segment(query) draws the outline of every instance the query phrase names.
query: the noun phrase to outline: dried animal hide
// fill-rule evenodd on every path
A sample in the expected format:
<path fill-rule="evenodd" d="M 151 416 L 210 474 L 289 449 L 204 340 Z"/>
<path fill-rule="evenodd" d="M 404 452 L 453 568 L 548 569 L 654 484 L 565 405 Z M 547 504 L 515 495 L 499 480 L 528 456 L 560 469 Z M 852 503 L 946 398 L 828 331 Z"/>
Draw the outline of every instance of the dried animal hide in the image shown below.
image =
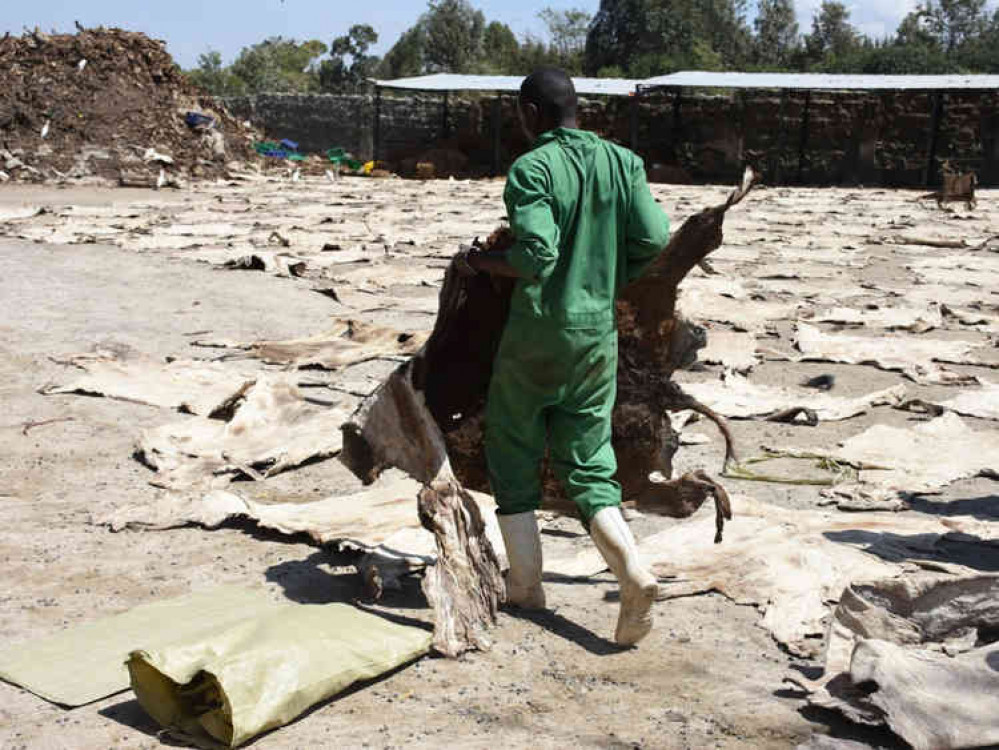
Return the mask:
<path fill-rule="evenodd" d="M 936 200 L 938 207 L 942 208 L 944 203 L 950 202 L 963 201 L 967 209 L 971 210 L 977 206 L 975 191 L 978 183 L 976 174 L 972 172 L 959 174 L 944 171 L 943 176 L 943 187 L 938 191 L 920 196 L 919 200 L 930 199 Z"/>
<path fill-rule="evenodd" d="M 917 333 L 922 333 L 941 327 L 944 317 L 939 309 L 924 309 L 912 307 L 880 307 L 872 309 L 866 308 L 834 307 L 818 312 L 809 319 L 815 322 L 835 323 L 839 324 L 865 326 L 890 330 L 904 330 Z"/>
<path fill-rule="evenodd" d="M 675 579 L 659 584 L 664 599 L 716 591 L 741 604 L 756 605 L 763 614 L 762 625 L 794 654 L 814 657 L 820 648 L 829 606 L 852 581 L 891 577 L 902 572 L 911 560 L 930 566 L 941 566 L 941 561 L 961 556 L 987 564 L 999 564 L 999 548 L 989 541 L 958 532 L 983 532 L 980 524 L 911 513 L 875 512 L 849 515 L 836 511 L 793 510 L 738 496 L 731 501 L 739 522 L 730 526 L 724 546 L 715 546 L 706 538 L 714 520 L 706 513 L 641 540 L 638 549 L 657 575 Z"/>
<path fill-rule="evenodd" d="M 435 648 L 449 656 L 483 645 L 503 589 L 495 553 L 481 533 L 482 519 L 477 506 L 468 502 L 466 488 L 488 491 L 482 445 L 482 414 L 493 361 L 508 313 L 512 281 L 491 279 L 485 273 L 465 279 L 451 265 L 444 278 L 439 312 L 433 333 L 420 353 L 393 373 L 344 426 L 344 447 L 340 458 L 362 481 L 371 482 L 390 465 L 401 469 L 425 485 L 419 499 L 420 515 L 437 536 L 439 564 L 426 579 L 424 588 L 436 611 Z M 624 291 L 618 303 L 619 337 L 618 401 L 614 416 L 614 440 L 619 466 L 618 476 L 627 498 L 645 494 L 653 501 L 642 508 L 689 515 L 709 496 L 716 502 L 716 540 L 720 540 L 722 523 L 731 513 L 725 491 L 704 475 L 689 475 L 655 486 L 648 479 L 653 471 L 671 475 L 671 457 L 678 444 L 665 413 L 669 408 L 689 408 L 691 402 L 669 378 L 675 369 L 692 363 L 704 343 L 702 331 L 676 316 L 677 286 L 690 270 L 721 244 L 724 213 L 748 194 L 755 175 L 748 169 L 741 186 L 723 203 L 689 218 L 644 275 Z M 502 248 L 511 238 L 502 230 L 489 237 L 489 247 Z M 549 476 L 549 487 L 560 489 Z"/>
<path fill-rule="evenodd" d="M 333 327 L 326 332 L 303 338 L 277 341 L 262 341 L 246 344 L 224 339 L 214 340 L 200 340 L 192 342 L 195 346 L 246 350 L 252 356 L 270 364 L 307 368 L 334 370 L 375 359 L 406 356 L 416 353 L 426 340 L 428 335 L 424 332 L 405 332 L 397 329 L 349 319 L 335 319 Z"/>
<path fill-rule="evenodd" d="M 229 422 L 197 417 L 145 431 L 138 441 L 136 453 L 140 460 L 158 471 L 151 484 L 174 489 L 211 486 L 219 480 L 226 483 L 236 475 L 262 479 L 312 460 L 330 457 L 340 450 L 342 438 L 339 428 L 348 413 L 345 408 L 317 408 L 304 401 L 293 381 L 283 376 L 262 377 L 247 393 Z"/>
<path fill-rule="evenodd" d="M 980 388 L 963 390 L 960 394 L 951 399 L 940 402 L 939 406 L 963 416 L 975 417 L 984 419 L 999 420 L 999 383 L 984 382 Z"/>
<path fill-rule="evenodd" d="M 114 351 L 99 351 L 95 353 L 74 356 L 66 362 L 85 371 L 85 375 L 65 385 L 46 386 L 39 391 L 46 395 L 72 393 L 100 395 L 115 399 L 172 409 L 210 417 L 222 417 L 229 413 L 238 400 L 255 381 L 255 376 L 244 375 L 215 363 L 186 360 L 177 360 L 167 363 L 143 356 Z"/>
<path fill-rule="evenodd" d="M 856 723 L 888 726 L 916 750 L 947 750 L 999 744 L 999 713 L 996 709 L 999 678 L 999 575 L 944 575 L 927 573 L 849 585 L 841 596 L 830 627 L 824 674 L 816 683 L 797 683 L 811 693 L 809 704 L 839 711 Z"/>
<path fill-rule="evenodd" d="M 794 389 L 755 384 L 738 375 L 728 373 L 719 381 L 683 384 L 683 390 L 724 417 L 740 419 L 762 417 L 797 408 L 812 412 L 819 422 L 844 420 L 862 414 L 875 405 L 899 405 L 905 397 L 905 387 L 901 385 L 853 398 L 841 397 L 805 389 Z"/>
<path fill-rule="evenodd" d="M 967 379 L 940 366 L 940 362 L 974 364 L 975 360 L 967 355 L 976 345 L 965 341 L 896 336 L 862 337 L 824 333 L 815 326 L 799 322 L 796 326 L 795 344 L 801 353 L 800 361 L 827 361 L 851 364 L 871 364 L 881 369 L 901 372 L 915 382 L 922 383 L 953 384 Z"/>
<path fill-rule="evenodd" d="M 910 429 L 876 425 L 846 441 L 831 455 L 834 459 L 860 467 L 860 482 L 910 492 L 932 491 L 958 480 L 984 474 L 999 476 L 999 435 L 994 431 L 975 431 L 956 414 L 949 413 Z"/>
<path fill-rule="evenodd" d="M 746 373 L 753 369 L 757 363 L 756 354 L 756 339 L 752 334 L 748 333 L 712 329 L 708 331 L 707 340 L 707 346 L 699 352 L 698 357 L 700 361 L 709 364 L 719 364 L 727 369 L 742 373 Z"/>

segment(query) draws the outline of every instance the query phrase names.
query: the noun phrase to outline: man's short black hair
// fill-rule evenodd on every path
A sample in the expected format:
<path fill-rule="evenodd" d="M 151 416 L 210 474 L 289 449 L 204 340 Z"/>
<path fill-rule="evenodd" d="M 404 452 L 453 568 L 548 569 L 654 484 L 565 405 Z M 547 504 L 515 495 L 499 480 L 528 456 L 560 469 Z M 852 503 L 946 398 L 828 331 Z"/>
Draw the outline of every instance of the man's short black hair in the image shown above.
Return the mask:
<path fill-rule="evenodd" d="M 573 82 L 565 71 L 554 67 L 542 67 L 537 69 L 524 80 L 520 89 L 521 102 L 535 104 L 545 118 L 556 123 L 575 117 L 577 106 L 577 98 Z"/>

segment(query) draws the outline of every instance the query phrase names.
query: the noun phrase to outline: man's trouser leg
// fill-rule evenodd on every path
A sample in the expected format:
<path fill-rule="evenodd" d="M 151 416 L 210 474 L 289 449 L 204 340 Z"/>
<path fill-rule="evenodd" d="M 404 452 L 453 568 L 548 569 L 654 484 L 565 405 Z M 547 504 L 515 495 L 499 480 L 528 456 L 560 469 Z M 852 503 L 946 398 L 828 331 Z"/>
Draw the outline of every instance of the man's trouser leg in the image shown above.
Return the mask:
<path fill-rule="evenodd" d="M 658 589 L 655 579 L 641 564 L 634 539 L 620 511 L 620 486 L 613 478 L 617 468 L 612 442 L 612 413 L 616 398 L 617 332 L 613 331 L 602 336 L 592 331 L 578 331 L 575 349 L 580 355 L 573 378 L 560 403 L 551 409 L 549 418 L 552 467 L 571 498 L 577 504 L 595 543 L 620 585 L 621 604 L 615 635 L 616 643 L 626 646 L 635 645 L 651 631 L 653 623 L 651 611 Z"/>
<path fill-rule="evenodd" d="M 532 375 L 538 367 L 538 352 L 530 345 L 527 333 L 508 326 L 494 365 L 486 409 L 485 447 L 491 487 L 498 506 L 498 519 L 509 561 L 509 570 L 506 581 L 508 603 L 530 609 L 545 608 L 545 599 L 542 584 L 542 553 L 535 512 L 540 506 L 542 493 L 540 468 L 545 449 L 546 431 L 544 408 L 553 396 L 545 384 L 536 382 Z"/>

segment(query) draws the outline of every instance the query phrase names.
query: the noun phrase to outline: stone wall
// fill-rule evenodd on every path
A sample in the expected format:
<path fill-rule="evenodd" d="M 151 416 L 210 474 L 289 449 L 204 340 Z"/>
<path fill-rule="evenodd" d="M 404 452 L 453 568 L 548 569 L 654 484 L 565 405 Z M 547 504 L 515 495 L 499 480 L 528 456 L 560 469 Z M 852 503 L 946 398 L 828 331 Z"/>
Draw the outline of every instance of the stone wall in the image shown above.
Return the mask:
<path fill-rule="evenodd" d="M 601 98 L 581 101 L 580 126 L 635 149 L 644 157 L 653 177 L 672 182 L 735 182 L 745 164 L 753 165 L 770 184 L 858 184 L 914 187 L 937 183 L 943 165 L 977 172 L 983 184 L 999 184 L 999 92 L 861 92 L 774 92 L 738 91 L 729 95 L 653 94 L 639 98 Z M 429 94 L 384 93 L 379 99 L 372 95 L 318 96 L 270 95 L 225 99 L 231 112 L 264 128 L 269 136 L 297 140 L 305 151 L 320 151 L 339 145 L 366 159 L 376 157 L 404 174 L 412 173 L 418 160 L 437 162 L 438 170 L 480 176 L 504 171 L 528 146 L 517 121 L 514 97 Z M 500 125 L 498 142 L 491 124 L 498 116 Z"/>

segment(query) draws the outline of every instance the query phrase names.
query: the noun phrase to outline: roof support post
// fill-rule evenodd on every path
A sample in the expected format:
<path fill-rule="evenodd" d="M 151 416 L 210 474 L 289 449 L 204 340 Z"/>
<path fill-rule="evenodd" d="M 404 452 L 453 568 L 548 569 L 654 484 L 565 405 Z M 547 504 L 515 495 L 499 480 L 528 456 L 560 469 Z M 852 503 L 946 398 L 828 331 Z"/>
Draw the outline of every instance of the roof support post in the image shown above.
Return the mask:
<path fill-rule="evenodd" d="M 996 92 L 991 92 L 982 95 L 982 107 L 980 115 L 980 139 L 983 157 L 980 182 L 984 186 L 994 186 L 997 181 L 997 168 L 999 168 L 999 139 L 996 134 L 999 130 L 999 113 L 996 106 L 998 98 Z M 991 108 L 985 105 L 987 95 L 991 104 Z"/>
<path fill-rule="evenodd" d="M 497 95 L 491 102 L 492 155 L 492 176 L 498 176 L 501 171 L 501 140 L 502 126 L 501 119 L 502 115 L 501 96 Z"/>
<path fill-rule="evenodd" d="M 924 185 L 930 186 L 936 183 L 936 162 L 939 143 L 939 126 L 944 113 L 944 95 L 942 91 L 935 91 L 932 96 L 931 125 L 931 132 L 924 178 Z"/>
<path fill-rule="evenodd" d="M 797 183 L 801 184 L 803 180 L 809 134 L 811 98 L 812 93 L 811 90 L 805 90 L 805 96 L 804 107 L 801 120 L 801 125 L 799 141 L 798 158 Z"/>
<path fill-rule="evenodd" d="M 377 162 L 380 158 L 381 144 L 381 112 L 382 94 L 381 87 L 376 87 L 374 104 L 373 125 L 373 130 L 374 134 L 373 141 L 373 160 Z"/>
<path fill-rule="evenodd" d="M 782 168 L 782 162 L 787 140 L 786 114 L 789 95 L 789 89 L 781 89 L 779 112 L 779 125 L 777 146 L 773 153 L 771 160 L 771 165 L 772 181 L 774 185 L 780 184 Z"/>
<path fill-rule="evenodd" d="M 673 104 L 672 131 L 672 146 L 675 159 L 678 165 L 680 163 L 682 135 L 682 92 L 680 88 L 676 88 Z"/>
<path fill-rule="evenodd" d="M 444 90 L 441 101 L 441 119 L 440 138 L 445 140 L 450 136 L 449 127 L 449 92 Z"/>
<path fill-rule="evenodd" d="M 636 94 L 629 97 L 629 146 L 632 151 L 638 152 L 639 128 L 639 96 Z"/>

